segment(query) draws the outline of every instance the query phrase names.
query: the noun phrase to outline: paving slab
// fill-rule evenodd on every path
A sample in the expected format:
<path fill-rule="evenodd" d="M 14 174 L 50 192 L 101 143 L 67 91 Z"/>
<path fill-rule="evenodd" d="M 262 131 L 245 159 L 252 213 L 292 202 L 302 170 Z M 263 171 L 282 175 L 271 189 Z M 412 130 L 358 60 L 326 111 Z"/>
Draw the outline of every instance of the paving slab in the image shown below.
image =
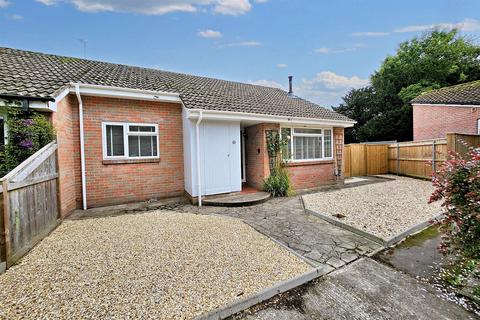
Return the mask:
<path fill-rule="evenodd" d="M 366 255 L 380 248 L 380 245 L 368 239 L 349 231 L 329 223 L 305 211 L 300 196 L 285 198 L 274 198 L 264 203 L 248 207 L 233 208 L 205 207 L 200 208 L 190 205 L 183 205 L 179 210 L 203 214 L 224 215 L 241 219 L 258 231 L 274 239 L 312 262 L 314 266 L 318 266 L 332 259 L 336 262 L 333 266 L 338 267 L 354 260 L 354 256 Z"/>
<path fill-rule="evenodd" d="M 425 320 L 476 319 L 476 317 L 458 305 L 440 298 L 435 293 L 433 288 L 427 287 L 413 278 L 369 258 L 363 258 L 331 273 L 308 287 L 294 306 L 280 303 L 252 314 L 239 315 L 235 319 L 258 320 L 289 319 L 338 319 L 367 320 L 394 319 L 400 320 L 413 319 Z"/>

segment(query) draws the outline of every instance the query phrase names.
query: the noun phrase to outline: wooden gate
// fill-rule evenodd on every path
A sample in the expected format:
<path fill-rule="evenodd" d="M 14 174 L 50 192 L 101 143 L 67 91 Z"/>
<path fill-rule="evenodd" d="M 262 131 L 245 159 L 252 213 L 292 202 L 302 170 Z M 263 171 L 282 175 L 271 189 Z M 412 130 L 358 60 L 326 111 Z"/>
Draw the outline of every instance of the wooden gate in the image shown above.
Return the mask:
<path fill-rule="evenodd" d="M 29 251 L 35 244 L 46 236 L 56 227 L 59 214 L 58 198 L 57 143 L 51 142 L 17 167 L 2 179 L 2 200 L 3 214 L 0 220 L 3 232 L 2 243 L 0 243 L 0 251 L 7 268 Z"/>
<path fill-rule="evenodd" d="M 384 174 L 388 172 L 388 145 L 384 144 L 350 144 L 345 146 L 345 163 L 344 176 L 347 177 L 371 175 L 380 174 Z"/>

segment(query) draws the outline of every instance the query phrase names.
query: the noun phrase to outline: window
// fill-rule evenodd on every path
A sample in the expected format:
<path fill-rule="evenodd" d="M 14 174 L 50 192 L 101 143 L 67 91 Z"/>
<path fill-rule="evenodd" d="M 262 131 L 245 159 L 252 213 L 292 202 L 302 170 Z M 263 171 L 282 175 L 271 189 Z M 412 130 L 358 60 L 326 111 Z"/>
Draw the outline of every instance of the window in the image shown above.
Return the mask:
<path fill-rule="evenodd" d="M 158 158 L 158 125 L 154 124 L 113 123 L 102 123 L 103 135 L 103 149 L 104 159 L 133 159 Z"/>
<path fill-rule="evenodd" d="M 4 150 L 5 140 L 5 120 L 3 116 L 0 116 L 0 151 L 2 151 Z"/>
<path fill-rule="evenodd" d="M 286 148 L 283 152 L 283 159 L 297 161 L 332 159 L 333 148 L 332 139 L 332 129 L 295 128 L 282 128 L 281 131 L 282 137 L 288 137 L 289 142 Z"/>

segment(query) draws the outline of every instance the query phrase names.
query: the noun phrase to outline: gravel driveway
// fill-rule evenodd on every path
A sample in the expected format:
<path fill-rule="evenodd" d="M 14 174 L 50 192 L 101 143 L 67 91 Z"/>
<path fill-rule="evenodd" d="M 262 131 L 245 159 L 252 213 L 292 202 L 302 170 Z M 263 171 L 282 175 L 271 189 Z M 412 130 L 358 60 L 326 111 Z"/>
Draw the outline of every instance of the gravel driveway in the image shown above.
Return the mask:
<path fill-rule="evenodd" d="M 208 216 L 160 211 L 141 214 L 81 220 L 67 220 L 36 247 L 18 264 L 0 276 L 0 318 L 11 319 L 123 318 L 187 319 L 254 293 L 277 282 L 288 279 L 310 270 L 310 266 L 239 220 L 217 216 Z"/>
<path fill-rule="evenodd" d="M 405 231 L 409 228 L 438 216 L 441 210 L 440 203 L 427 204 L 433 189 L 431 182 L 417 179 L 392 175 L 383 175 L 384 181 L 377 183 L 363 185 L 337 190 L 316 193 L 303 196 L 305 207 L 311 210 L 331 217 L 337 220 L 384 239 L 388 239 Z M 333 215 L 340 214 L 346 217 L 340 218 Z"/>

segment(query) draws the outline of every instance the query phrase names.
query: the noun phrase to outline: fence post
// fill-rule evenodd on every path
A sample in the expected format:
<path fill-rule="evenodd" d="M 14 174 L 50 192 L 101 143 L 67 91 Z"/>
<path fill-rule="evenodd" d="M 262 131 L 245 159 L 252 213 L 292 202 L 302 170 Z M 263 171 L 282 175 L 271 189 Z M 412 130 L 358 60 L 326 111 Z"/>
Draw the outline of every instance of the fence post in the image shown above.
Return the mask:
<path fill-rule="evenodd" d="M 433 140 L 432 145 L 432 174 L 435 174 L 436 170 L 436 140 Z"/>
<path fill-rule="evenodd" d="M 398 142 L 397 143 L 397 156 L 396 154 L 397 158 L 397 175 L 399 175 L 400 161 L 400 146 Z"/>
<path fill-rule="evenodd" d="M 8 186 L 9 184 L 7 179 L 2 180 L 3 196 L 3 208 L 4 226 L 5 248 L 5 252 L 6 268 L 8 269 L 11 265 L 11 252 L 10 229 L 10 224 L 9 205 Z"/>

